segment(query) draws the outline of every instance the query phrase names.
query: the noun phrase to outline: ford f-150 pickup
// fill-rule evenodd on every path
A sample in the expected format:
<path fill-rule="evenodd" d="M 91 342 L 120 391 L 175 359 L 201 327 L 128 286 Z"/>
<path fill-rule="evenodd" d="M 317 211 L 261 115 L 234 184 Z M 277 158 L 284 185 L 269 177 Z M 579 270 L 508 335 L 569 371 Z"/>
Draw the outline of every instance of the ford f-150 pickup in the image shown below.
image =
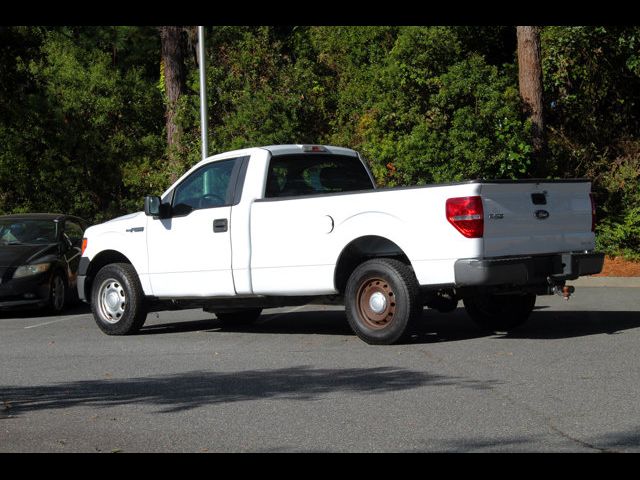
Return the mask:
<path fill-rule="evenodd" d="M 604 254 L 595 252 L 594 207 L 588 180 L 477 180 L 415 187 L 377 188 L 370 170 L 356 150 L 322 145 L 280 145 L 239 150 L 211 156 L 195 165 L 161 196 L 146 196 L 143 210 L 86 229 L 77 285 L 80 298 L 90 303 L 97 326 L 108 335 L 134 334 L 143 326 L 148 312 L 161 308 L 203 308 L 224 323 L 248 323 L 257 320 L 263 308 L 300 305 L 313 301 L 344 302 L 348 323 L 358 336 L 369 344 L 391 344 L 407 338 L 426 307 L 452 312 L 461 300 L 470 317 L 487 330 L 507 331 L 522 324 L 532 312 L 537 295 L 557 294 L 566 298 L 574 291 L 565 281 L 601 272 Z"/>

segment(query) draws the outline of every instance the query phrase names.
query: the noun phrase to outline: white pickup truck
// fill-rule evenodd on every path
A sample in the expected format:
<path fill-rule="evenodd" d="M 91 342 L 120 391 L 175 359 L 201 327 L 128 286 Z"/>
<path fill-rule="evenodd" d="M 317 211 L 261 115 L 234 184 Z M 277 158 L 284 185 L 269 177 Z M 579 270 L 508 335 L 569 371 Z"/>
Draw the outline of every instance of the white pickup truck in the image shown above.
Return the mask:
<path fill-rule="evenodd" d="M 148 312 L 160 308 L 203 308 L 224 322 L 247 323 L 257 320 L 263 308 L 299 305 L 315 301 L 344 302 L 348 321 L 355 333 L 368 344 L 389 344 L 405 339 L 426 306 L 443 311 L 453 311 L 461 299 L 471 318 L 489 330 L 510 330 L 525 321 L 533 309 L 536 296 L 556 293 L 567 298 L 573 290 L 564 281 L 602 271 L 603 254 L 594 252 L 594 209 L 588 180 L 476 181 L 402 188 L 377 188 L 368 168 L 356 150 L 318 145 L 281 145 L 239 150 L 212 156 L 196 164 L 160 197 L 146 196 L 144 211 L 117 218 L 86 229 L 78 280 L 79 298 L 89 302 L 99 328 L 110 336 L 134 333 L 143 326 Z"/>

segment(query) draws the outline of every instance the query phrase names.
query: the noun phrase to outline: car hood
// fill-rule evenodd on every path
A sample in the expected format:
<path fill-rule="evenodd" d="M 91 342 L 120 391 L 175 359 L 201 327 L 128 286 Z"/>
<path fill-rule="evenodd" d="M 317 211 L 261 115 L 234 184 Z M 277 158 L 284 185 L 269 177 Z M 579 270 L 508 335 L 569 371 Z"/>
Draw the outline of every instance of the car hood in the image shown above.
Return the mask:
<path fill-rule="evenodd" d="M 144 218 L 144 212 L 134 212 L 136 213 L 132 213 L 121 216 L 104 222 L 104 224 L 108 225 L 112 225 L 140 218 L 140 217 Z"/>
<path fill-rule="evenodd" d="M 0 267 L 11 267 L 20 265 L 30 263 L 39 258 L 47 256 L 56 253 L 57 249 L 57 244 L 39 245 L 32 245 L 0 245 Z"/>
<path fill-rule="evenodd" d="M 102 223 L 89 227 L 85 232 L 85 237 L 89 237 L 93 235 L 102 234 L 113 232 L 124 233 L 127 229 L 132 227 L 135 228 L 146 225 L 146 215 L 142 212 L 136 212 L 112 219 Z"/>

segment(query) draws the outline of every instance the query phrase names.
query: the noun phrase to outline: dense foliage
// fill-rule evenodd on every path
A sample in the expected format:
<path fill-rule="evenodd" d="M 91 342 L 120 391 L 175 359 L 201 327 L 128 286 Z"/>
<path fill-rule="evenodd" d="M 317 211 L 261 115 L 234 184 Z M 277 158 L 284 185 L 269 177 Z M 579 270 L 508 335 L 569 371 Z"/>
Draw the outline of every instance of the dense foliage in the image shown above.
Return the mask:
<path fill-rule="evenodd" d="M 471 178 L 525 178 L 541 172 L 550 177 L 588 177 L 593 181 L 599 208 L 598 246 L 613 254 L 640 257 L 640 27 L 546 27 L 541 30 L 547 147 L 544 165 L 533 165 L 531 127 L 523 112 L 518 92 L 515 27 L 364 27 L 216 27 L 207 28 L 207 81 L 210 153 L 241 147 L 281 143 L 329 143 L 358 149 L 367 158 L 379 184 L 389 186 L 441 182 Z M 177 108 L 182 140 L 170 155 L 167 149 L 159 31 L 154 27 L 0 27 L 0 213 L 24 211 L 66 211 L 96 222 L 141 208 L 142 195 L 162 192 L 176 176 L 200 159 L 199 82 L 195 55 L 187 56 L 187 88 Z"/>

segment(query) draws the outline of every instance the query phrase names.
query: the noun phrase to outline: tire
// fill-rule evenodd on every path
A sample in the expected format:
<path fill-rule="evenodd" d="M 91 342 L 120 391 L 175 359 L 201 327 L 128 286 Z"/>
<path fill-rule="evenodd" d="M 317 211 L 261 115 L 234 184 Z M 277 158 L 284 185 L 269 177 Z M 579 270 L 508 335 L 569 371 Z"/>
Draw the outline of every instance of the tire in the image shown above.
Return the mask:
<path fill-rule="evenodd" d="M 377 258 L 363 262 L 352 273 L 347 282 L 345 293 L 345 308 L 349 324 L 357 336 L 368 344 L 377 345 L 393 344 L 406 339 L 413 329 L 416 320 L 422 313 L 418 282 L 412 270 L 405 264 L 395 259 Z"/>
<path fill-rule="evenodd" d="M 250 325 L 256 322 L 260 316 L 263 308 L 247 308 L 233 311 L 221 312 L 215 312 L 216 317 L 222 322 L 224 326 L 245 326 Z"/>
<path fill-rule="evenodd" d="M 61 313 L 65 308 L 67 304 L 67 291 L 65 279 L 60 272 L 55 272 L 52 277 L 51 282 L 48 307 L 48 311 L 52 314 L 56 315 Z"/>
<path fill-rule="evenodd" d="M 100 329 L 108 335 L 127 335 L 137 333 L 145 322 L 147 313 L 145 302 L 145 297 L 136 272 L 132 265 L 123 263 L 116 263 L 107 265 L 100 269 L 93 282 L 91 292 L 91 307 L 95 321 Z"/>
<path fill-rule="evenodd" d="M 536 298 L 536 294 L 521 294 L 499 295 L 479 294 L 462 299 L 467 312 L 474 322 L 484 329 L 491 331 L 509 331 L 523 324 L 529 317 L 535 305 Z"/>

